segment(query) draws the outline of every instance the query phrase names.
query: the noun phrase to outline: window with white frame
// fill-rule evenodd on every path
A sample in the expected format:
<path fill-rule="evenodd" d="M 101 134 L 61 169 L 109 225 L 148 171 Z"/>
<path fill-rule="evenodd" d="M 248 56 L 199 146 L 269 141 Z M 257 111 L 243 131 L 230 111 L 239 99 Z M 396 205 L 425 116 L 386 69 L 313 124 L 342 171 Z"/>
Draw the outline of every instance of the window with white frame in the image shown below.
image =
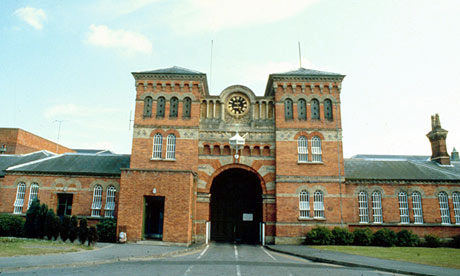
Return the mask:
<path fill-rule="evenodd" d="M 368 203 L 368 196 L 366 192 L 362 191 L 358 194 L 359 211 L 359 215 L 360 223 L 367 223 L 369 222 Z"/>
<path fill-rule="evenodd" d="M 115 200 L 116 188 L 112 185 L 107 188 L 106 197 L 105 209 L 104 216 L 108 218 L 113 218 L 114 216 L 115 204 Z"/>
<path fill-rule="evenodd" d="M 170 134 L 167 136 L 166 153 L 166 159 L 169 160 L 175 160 L 175 154 L 176 142 L 176 138 L 174 134 Z"/>
<path fill-rule="evenodd" d="M 400 192 L 398 195 L 399 202 L 399 206 L 401 223 L 403 224 L 407 224 L 410 222 L 409 215 L 408 201 L 408 197 L 406 192 Z"/>
<path fill-rule="evenodd" d="M 32 183 L 30 187 L 29 196 L 28 205 L 28 209 L 29 209 L 33 201 L 34 199 L 35 201 L 38 197 L 38 195 L 39 185 L 36 183 Z"/>
<path fill-rule="evenodd" d="M 319 191 L 315 191 L 314 196 L 314 217 L 317 218 L 324 218 L 324 203 L 323 192 L 318 190 Z"/>
<path fill-rule="evenodd" d="M 442 224 L 449 224 L 451 223 L 450 218 L 450 213 L 448 201 L 448 196 L 446 192 L 441 192 L 438 194 L 439 204 L 440 204 L 441 220 Z"/>
<path fill-rule="evenodd" d="M 298 162 L 303 163 L 308 162 L 308 151 L 307 140 L 305 136 L 300 136 L 298 139 Z"/>
<path fill-rule="evenodd" d="M 312 138 L 312 162 L 322 162 L 322 154 L 321 143 L 321 139 L 318 137 L 316 136 Z"/>
<path fill-rule="evenodd" d="M 22 212 L 23 207 L 24 203 L 26 187 L 26 184 L 22 182 L 21 181 L 18 185 L 17 190 L 16 199 L 14 203 L 14 209 L 13 213 L 16 214 L 21 214 Z"/>
<path fill-rule="evenodd" d="M 460 225 L 460 193 L 458 192 L 453 192 L 452 196 L 454 211 L 455 219 L 455 223 L 458 225 Z"/>
<path fill-rule="evenodd" d="M 91 216 L 96 217 L 100 217 L 101 213 L 102 201 L 102 193 L 103 189 L 101 185 L 96 185 L 94 188 L 92 205 L 91 208 Z"/>
<path fill-rule="evenodd" d="M 378 191 L 374 191 L 372 194 L 372 200 L 373 218 L 373 222 L 376 223 L 382 223 L 383 221 L 382 210 L 381 193 Z"/>
<path fill-rule="evenodd" d="M 154 135 L 153 142 L 153 148 L 152 159 L 161 159 L 162 157 L 162 135 L 158 133 Z"/>
<path fill-rule="evenodd" d="M 412 206 L 414 217 L 414 223 L 417 224 L 423 224 L 423 212 L 421 198 L 421 194 L 418 192 L 413 192 L 412 195 Z"/>
<path fill-rule="evenodd" d="M 310 212 L 309 195 L 308 191 L 302 190 L 300 193 L 299 198 L 299 202 L 300 218 L 309 218 L 310 216 Z"/>

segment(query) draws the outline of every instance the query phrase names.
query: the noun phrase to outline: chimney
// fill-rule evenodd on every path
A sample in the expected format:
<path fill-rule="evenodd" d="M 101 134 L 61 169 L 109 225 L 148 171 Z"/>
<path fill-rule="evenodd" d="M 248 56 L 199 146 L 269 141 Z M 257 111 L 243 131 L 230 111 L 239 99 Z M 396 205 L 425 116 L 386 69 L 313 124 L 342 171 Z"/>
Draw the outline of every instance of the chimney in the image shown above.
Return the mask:
<path fill-rule="evenodd" d="M 460 161 L 459 154 L 459 153 L 454 146 L 452 153 L 451 154 L 451 161 Z"/>
<path fill-rule="evenodd" d="M 433 115 L 435 116 L 431 116 L 431 121 L 432 129 L 427 135 L 428 139 L 429 139 L 431 144 L 432 152 L 431 160 L 437 162 L 442 165 L 450 165 L 450 158 L 447 152 L 446 142 L 446 138 L 448 131 L 441 128 L 440 120 L 438 114 Z"/>

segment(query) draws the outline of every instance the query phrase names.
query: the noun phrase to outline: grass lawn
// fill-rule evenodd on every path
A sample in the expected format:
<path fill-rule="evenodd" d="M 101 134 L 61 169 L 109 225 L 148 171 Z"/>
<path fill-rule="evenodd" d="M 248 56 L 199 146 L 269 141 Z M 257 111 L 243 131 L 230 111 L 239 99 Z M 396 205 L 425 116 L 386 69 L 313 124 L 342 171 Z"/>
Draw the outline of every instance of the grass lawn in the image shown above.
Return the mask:
<path fill-rule="evenodd" d="M 58 241 L 52 241 L 37 239 L 16 238 L 6 237 L 0 237 L 0 257 L 6 257 L 22 255 L 35 255 L 55 253 L 73 252 L 92 249 L 92 248 L 87 246 L 60 242 Z"/>
<path fill-rule="evenodd" d="M 352 254 L 378 258 L 410 262 L 438 266 L 455 268 L 460 269 L 460 249 L 448 248 L 437 248 L 415 247 L 384 247 L 362 246 L 310 246 L 313 248 L 318 249 L 335 251 Z"/>

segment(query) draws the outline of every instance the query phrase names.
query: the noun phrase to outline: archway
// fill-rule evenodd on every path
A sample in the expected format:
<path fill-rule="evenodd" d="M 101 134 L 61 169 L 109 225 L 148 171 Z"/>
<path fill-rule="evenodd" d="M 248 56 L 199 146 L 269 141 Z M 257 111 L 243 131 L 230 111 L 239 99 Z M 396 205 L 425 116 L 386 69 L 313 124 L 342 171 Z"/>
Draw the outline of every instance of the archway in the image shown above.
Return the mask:
<path fill-rule="evenodd" d="M 211 188 L 211 239 L 215 241 L 226 242 L 249 243 L 259 243 L 259 226 L 262 219 L 262 194 L 261 181 L 257 175 L 250 171 L 238 168 L 231 168 L 222 172 L 214 178 Z"/>

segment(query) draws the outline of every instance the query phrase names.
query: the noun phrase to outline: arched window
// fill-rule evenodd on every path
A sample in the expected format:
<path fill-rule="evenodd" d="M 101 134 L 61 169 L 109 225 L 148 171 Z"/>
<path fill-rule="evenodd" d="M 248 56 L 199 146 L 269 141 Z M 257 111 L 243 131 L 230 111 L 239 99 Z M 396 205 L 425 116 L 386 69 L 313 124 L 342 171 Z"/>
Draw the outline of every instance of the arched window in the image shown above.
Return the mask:
<path fill-rule="evenodd" d="M 176 139 L 176 138 L 174 134 L 169 134 L 167 137 L 166 154 L 166 158 L 164 159 L 171 160 L 175 160 Z"/>
<path fill-rule="evenodd" d="M 423 224 L 423 212 L 422 207 L 421 196 L 419 192 L 413 192 L 412 195 L 412 206 L 414 217 L 414 223 L 417 224 Z"/>
<path fill-rule="evenodd" d="M 163 97 L 159 97 L 157 100 L 157 104 L 156 117 L 159 118 L 164 118 L 165 112 L 165 98 Z"/>
<path fill-rule="evenodd" d="M 162 135 L 158 133 L 154 135 L 153 142 L 153 148 L 152 159 L 161 159 L 162 157 Z"/>
<path fill-rule="evenodd" d="M 183 118 L 190 118 L 191 116 L 191 98 L 187 97 L 183 99 Z"/>
<path fill-rule="evenodd" d="M 322 191 L 317 190 L 314 194 L 314 217 L 317 218 L 324 218 L 324 202 L 323 195 Z"/>
<path fill-rule="evenodd" d="M 407 224 L 410 222 L 409 217 L 408 198 L 407 193 L 405 192 L 400 192 L 398 195 L 399 202 L 399 206 L 401 223 L 403 224 Z"/>
<path fill-rule="evenodd" d="M 368 196 L 366 192 L 362 191 L 358 194 L 359 211 L 359 215 L 360 223 L 367 223 L 369 222 L 368 203 Z"/>
<path fill-rule="evenodd" d="M 313 99 L 311 102 L 311 118 L 314 119 L 320 119 L 319 106 L 319 101 L 317 99 Z"/>
<path fill-rule="evenodd" d="M 332 101 L 330 99 L 326 99 L 324 102 L 324 116 L 326 120 L 332 120 L 333 118 L 332 105 Z"/>
<path fill-rule="evenodd" d="M 300 193 L 299 198 L 299 210 L 300 212 L 299 217 L 302 218 L 309 218 L 310 216 L 310 209 L 309 198 L 309 194 L 306 190 L 302 190 Z"/>
<path fill-rule="evenodd" d="M 38 199 L 38 195 L 39 185 L 36 183 L 32 183 L 30 187 L 29 196 L 28 205 L 28 209 L 29 209 L 33 201 L 34 200 Z"/>
<path fill-rule="evenodd" d="M 312 138 L 312 162 L 322 162 L 322 154 L 321 143 L 321 139 L 318 137 L 316 136 Z"/>
<path fill-rule="evenodd" d="M 458 192 L 453 192 L 452 196 L 453 204 L 454 208 L 455 222 L 457 225 L 460 225 L 460 193 Z"/>
<path fill-rule="evenodd" d="M 298 139 L 298 161 L 299 163 L 303 163 L 308 162 L 308 151 L 307 140 L 305 136 L 300 136 Z"/>
<path fill-rule="evenodd" d="M 290 99 L 286 99 L 284 103 L 285 107 L 285 118 L 286 120 L 290 120 L 293 119 L 293 101 Z"/>
<path fill-rule="evenodd" d="M 382 210 L 381 193 L 378 191 L 374 191 L 372 194 L 372 199 L 373 217 L 373 222 L 376 223 L 383 223 Z"/>
<path fill-rule="evenodd" d="M 20 182 L 18 185 L 17 190 L 16 199 L 14 203 L 14 209 L 13 213 L 16 214 L 21 214 L 22 212 L 25 197 L 26 185 L 24 182 Z"/>
<path fill-rule="evenodd" d="M 106 196 L 105 211 L 104 216 L 107 218 L 113 218 L 114 216 L 115 204 L 115 200 L 116 188 L 112 185 L 110 185 L 107 189 Z"/>
<path fill-rule="evenodd" d="M 301 120 L 305 120 L 307 119 L 306 112 L 306 101 L 304 99 L 300 99 L 298 103 L 297 109 L 298 113 L 298 119 Z"/>
<path fill-rule="evenodd" d="M 438 196 L 440 206 L 441 218 L 442 224 L 449 224 L 451 223 L 450 218 L 450 213 L 448 201 L 448 197 L 447 193 L 443 192 L 440 192 Z"/>
<path fill-rule="evenodd" d="M 91 208 L 91 216 L 96 217 L 100 217 L 101 213 L 102 201 L 102 193 L 103 189 L 101 185 L 96 185 L 94 188 L 92 205 Z"/>
<path fill-rule="evenodd" d="M 152 113 L 152 97 L 148 96 L 144 98 L 144 109 L 143 116 L 146 117 L 151 117 Z"/>
<path fill-rule="evenodd" d="M 177 118 L 178 114 L 178 98 L 176 97 L 172 97 L 170 101 L 170 112 L 169 117 L 172 118 Z"/>

